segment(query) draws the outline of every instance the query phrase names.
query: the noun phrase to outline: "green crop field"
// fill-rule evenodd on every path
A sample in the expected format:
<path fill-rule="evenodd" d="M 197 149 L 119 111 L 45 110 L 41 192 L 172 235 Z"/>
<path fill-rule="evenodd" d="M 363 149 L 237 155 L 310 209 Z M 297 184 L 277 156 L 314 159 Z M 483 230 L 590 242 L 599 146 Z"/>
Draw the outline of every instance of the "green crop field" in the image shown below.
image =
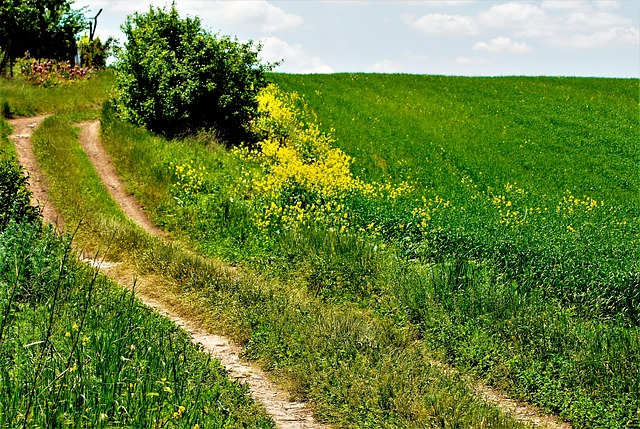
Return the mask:
<path fill-rule="evenodd" d="M 266 138 L 258 147 L 230 153 L 204 140 L 176 142 L 172 149 L 134 143 L 112 119 L 104 131 L 113 152 L 136 182 L 157 190 L 138 193 L 154 207 L 158 222 L 190 239 L 202 251 L 257 268 L 282 279 L 296 278 L 300 287 L 330 303 L 350 302 L 418 328 L 429 347 L 451 362 L 518 396 L 558 413 L 580 427 L 630 427 L 639 421 L 640 229 L 638 219 L 638 80 L 569 78 L 472 78 L 425 76 L 345 74 L 307 76 L 274 74 L 269 77 L 286 93 L 271 92 L 264 96 L 264 106 L 276 123 L 260 123 Z M 248 343 L 277 368 L 296 364 L 294 356 L 268 350 L 278 342 L 261 326 Z"/>
<path fill-rule="evenodd" d="M 474 366 L 500 379 L 505 372 L 541 403 L 566 410 L 575 406 L 576 396 L 562 392 L 563 375 L 572 365 L 584 388 L 611 392 L 622 387 L 617 425 L 638 421 L 638 398 L 640 367 L 635 357 L 623 364 L 625 358 L 637 352 L 640 314 L 640 169 L 639 80 L 528 77 L 474 78 L 431 76 L 345 74 L 300 76 L 276 74 L 271 78 L 285 90 L 299 92 L 324 129 L 335 137 L 337 145 L 354 158 L 352 170 L 366 180 L 412 184 L 418 194 L 451 202 L 450 209 L 431 219 L 430 233 L 416 237 L 408 228 L 398 231 L 397 224 L 408 224 L 406 215 L 387 216 L 386 232 L 401 242 L 408 253 L 427 254 L 427 260 L 490 261 L 499 273 L 489 288 L 470 285 L 467 279 L 438 298 L 455 325 L 508 344 L 501 357 L 490 356 L 499 349 L 472 338 L 475 334 L 441 331 L 450 321 L 427 324 L 455 362 Z M 573 420 L 586 426 L 615 425 L 598 419 L 591 420 L 583 410 L 574 412 Z M 616 406 L 592 397 L 590 407 L 605 414 Z M 557 302 L 555 309 L 529 313 L 529 309 L 539 308 L 536 300 Z M 500 279 L 506 279 L 512 285 L 501 291 Z M 623 377 L 613 384 L 603 381 L 616 379 L 615 372 Z M 520 361 L 525 354 L 529 356 L 531 366 Z M 523 353 L 513 351 L 516 343 Z"/>
<path fill-rule="evenodd" d="M 446 243 L 444 251 L 497 260 L 518 282 L 545 288 L 550 293 L 596 317 L 623 318 L 636 325 L 640 315 L 640 292 L 638 288 L 639 210 L 638 80 L 559 78 L 464 78 L 400 75 L 396 76 L 351 74 L 298 76 L 275 74 L 271 78 L 285 90 L 300 92 L 327 132 L 332 128 L 338 146 L 354 158 L 354 171 L 366 180 L 412 184 L 424 196 L 437 195 L 461 209 L 442 217 L 438 236 Z"/>
<path fill-rule="evenodd" d="M 270 74 L 269 78 L 279 86 L 266 88 L 259 96 L 261 116 L 252 124 L 261 141 L 251 146 L 229 149 L 209 134 L 167 140 L 122 121 L 108 102 L 99 114 L 96 108 L 105 95 L 69 101 L 72 106 L 44 123 L 34 136 L 35 151 L 50 181 L 52 199 L 68 220 L 87 212 L 88 235 L 109 237 L 119 224 L 114 248 L 147 271 L 175 277 L 189 300 L 209 308 L 199 313 L 244 345 L 246 354 L 287 382 L 294 395 L 312 403 L 318 417 L 341 427 L 520 427 L 517 423 L 475 397 L 464 379 L 432 363 L 444 360 L 464 374 L 476 378 L 561 416 L 578 428 L 630 428 L 640 426 L 640 344 L 639 101 L 639 80 L 568 78 L 478 78 L 365 74 L 297 75 Z M 206 263 L 134 234 L 99 182 L 78 145 L 74 121 L 100 115 L 103 142 L 123 178 L 157 223 L 187 246 L 240 267 L 243 277 L 235 282 L 216 277 Z M 14 115 L 40 112 L 62 89 L 35 89 L 3 85 L 0 93 Z M 106 89 L 114 82 L 107 73 L 95 87 Z"/>
<path fill-rule="evenodd" d="M 273 74 L 272 80 L 286 90 L 299 92 L 326 127 L 333 126 L 338 145 L 354 157 L 357 173 L 374 180 L 412 178 L 428 186 L 440 188 L 458 184 L 465 173 L 482 185 L 498 188 L 509 182 L 517 182 L 535 195 L 561 195 L 565 190 L 604 198 L 609 204 L 630 206 L 637 202 L 638 180 L 638 149 L 637 145 L 639 84 L 637 80 L 533 77 L 473 78 L 434 76 L 348 74 L 306 76 Z"/>

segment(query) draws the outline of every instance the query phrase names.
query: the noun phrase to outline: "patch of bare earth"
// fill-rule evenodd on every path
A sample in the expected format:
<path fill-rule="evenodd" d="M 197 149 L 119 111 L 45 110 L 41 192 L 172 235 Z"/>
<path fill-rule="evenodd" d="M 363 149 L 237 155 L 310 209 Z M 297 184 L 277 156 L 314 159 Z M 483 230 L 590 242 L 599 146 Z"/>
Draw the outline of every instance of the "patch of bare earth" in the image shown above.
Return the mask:
<path fill-rule="evenodd" d="M 504 411 L 512 415 L 518 421 L 531 424 L 537 427 L 560 429 L 570 429 L 573 427 L 568 423 L 563 421 L 556 416 L 542 414 L 540 409 L 532 405 L 512 399 L 502 392 L 485 385 L 477 385 L 474 390 L 488 402 L 496 405 Z"/>
<path fill-rule="evenodd" d="M 46 118 L 46 114 L 34 117 L 13 119 L 7 121 L 12 125 L 14 132 L 9 137 L 16 149 L 18 161 L 28 175 L 28 181 L 32 193 L 31 204 L 40 207 L 45 221 L 54 226 L 60 231 L 65 227 L 62 218 L 57 215 L 53 206 L 49 203 L 48 188 L 45 180 L 38 165 L 31 142 L 31 137 L 34 130 Z"/>
<path fill-rule="evenodd" d="M 92 261 L 106 274 L 113 278 L 125 287 L 131 288 L 135 278 L 137 296 L 147 305 L 170 319 L 190 333 L 194 342 L 202 344 L 204 348 L 223 364 L 230 376 L 247 384 L 253 397 L 262 405 L 281 429 L 321 429 L 330 427 L 314 420 L 310 409 L 304 403 L 288 401 L 288 393 L 277 387 L 261 369 L 245 361 L 240 357 L 242 350 L 228 339 L 203 330 L 197 321 L 182 319 L 172 306 L 170 297 L 159 296 L 153 293 L 153 277 L 137 277 L 135 273 L 120 265 L 104 262 Z M 129 217 L 150 233 L 162 237 L 166 237 L 166 233 L 153 224 L 132 195 L 127 192 L 116 171 L 109 156 L 101 145 L 99 137 L 99 122 L 81 123 L 80 141 L 105 185 L 113 197 Z M 12 121 L 16 131 L 12 138 L 21 155 L 19 161 L 30 174 L 30 187 L 38 203 L 46 209 L 45 220 L 60 224 L 59 218 L 49 203 L 45 185 L 30 147 L 30 133 L 44 117 L 17 119 Z M 561 421 L 558 417 L 546 415 L 537 407 L 508 398 L 504 393 L 485 385 L 476 385 L 475 390 L 480 397 L 511 415 L 517 420 L 538 427 L 557 429 L 571 429 L 571 425 Z"/>

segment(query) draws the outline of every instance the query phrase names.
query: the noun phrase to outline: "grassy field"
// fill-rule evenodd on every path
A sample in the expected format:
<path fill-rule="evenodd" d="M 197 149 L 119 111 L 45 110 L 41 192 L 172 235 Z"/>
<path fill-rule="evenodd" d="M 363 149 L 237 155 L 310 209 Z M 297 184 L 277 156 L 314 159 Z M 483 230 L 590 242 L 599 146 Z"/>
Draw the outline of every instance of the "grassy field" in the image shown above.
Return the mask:
<path fill-rule="evenodd" d="M 0 427 L 84 427 L 99 428 L 122 427 L 221 428 L 271 428 L 275 425 L 251 399 L 247 388 L 229 379 L 224 369 L 192 343 L 188 335 L 174 324 L 140 303 L 134 295 L 98 274 L 97 270 L 79 261 L 77 245 L 83 239 L 57 236 L 51 228 L 16 218 L 0 230 Z M 35 113 L 57 114 L 64 118 L 49 118 L 45 125 L 66 151 L 65 138 L 77 142 L 77 133 L 68 121 L 96 117 L 111 82 L 110 73 L 88 82 L 45 89 L 28 86 L 19 81 L 0 81 L 1 103 L 11 106 L 12 115 L 29 115 Z M 95 175 L 88 179 L 81 174 L 91 163 L 75 166 L 73 160 L 80 152 L 76 146 L 75 154 L 63 153 L 68 159 L 58 170 L 77 177 L 82 183 L 72 182 L 91 196 L 101 195 L 106 203 L 110 201 Z M 87 209 L 97 204 L 107 218 L 114 218 L 128 225 L 113 202 L 107 206 L 88 199 L 82 215 L 65 218 L 75 224 L 82 220 L 97 220 L 99 215 Z M 4 174 L 9 163 L 14 163 L 15 150 L 7 138 L 11 127 L 0 117 L 0 156 Z M 93 244 L 103 255 L 114 237 L 112 220 L 110 238 Z M 80 206 L 65 200 L 70 193 L 58 200 L 68 202 L 60 208 L 68 212 Z M 90 232 L 77 231 L 89 244 Z M 0 198 L 9 198 L 3 186 Z"/>
<path fill-rule="evenodd" d="M 114 83 L 113 72 L 108 70 L 101 72 L 100 77 L 80 81 L 73 84 L 61 84 L 44 89 L 26 82 L 23 78 L 18 77 L 12 81 L 4 81 L 0 88 L 0 101 L 2 109 L 0 116 L 7 118 L 31 116 L 50 113 L 64 114 L 76 121 L 86 120 L 95 118 Z"/>
<path fill-rule="evenodd" d="M 121 174 L 157 222 L 194 249 L 241 266 L 242 279 L 228 279 L 208 261 L 145 236 L 123 218 L 99 184 L 79 146 L 73 119 L 98 113 L 66 113 L 46 121 L 35 137 L 37 153 L 52 183 L 50 192 L 66 219 L 77 220 L 87 212 L 82 240 L 113 238 L 116 254 L 146 272 L 167 278 L 199 315 L 208 314 L 208 324 L 224 331 L 246 346 L 246 353 L 286 380 L 297 396 L 310 400 L 321 417 L 342 427 L 517 427 L 513 421 L 475 399 L 464 378 L 444 372 L 435 357 L 573 421 L 575 427 L 625 428 L 640 425 L 640 334 L 638 328 L 638 146 L 638 81 L 625 80 L 545 78 L 471 78 L 368 75 L 292 76 L 275 74 L 270 77 L 289 93 L 267 90 L 262 101 L 271 119 L 256 121 L 264 141 L 255 147 L 230 152 L 207 134 L 170 142 L 120 122 L 107 105 L 102 114 L 103 138 Z"/>
<path fill-rule="evenodd" d="M 303 96 L 268 95 L 272 117 L 283 119 L 277 124 L 264 123 L 267 139 L 257 148 L 229 153 L 206 137 L 167 144 L 132 133 L 106 114 L 105 138 L 123 173 L 162 225 L 191 241 L 200 250 L 240 264 L 248 264 L 278 279 L 297 279 L 298 286 L 330 305 L 347 305 L 370 311 L 395 324 L 415 328 L 430 351 L 498 386 L 564 416 L 578 427 L 633 427 L 640 420 L 638 381 L 638 294 L 637 131 L 637 81 L 548 78 L 505 78 L 483 79 L 412 76 L 357 75 L 305 76 L 271 75 L 280 86 Z M 259 323 L 248 341 L 249 351 L 279 368 L 296 362 L 291 350 L 278 354 L 279 336 Z M 287 111 L 296 111 L 301 123 L 289 120 Z M 326 145 L 343 148 L 351 160 Z"/>
<path fill-rule="evenodd" d="M 464 378 L 439 366 L 413 329 L 355 303 L 345 302 L 338 305 L 307 292 L 305 282 L 297 282 L 295 278 L 279 281 L 259 276 L 247 267 L 240 276 L 231 278 L 212 261 L 184 251 L 181 245 L 168 244 L 142 236 L 125 223 L 108 215 L 89 221 L 93 236 L 108 238 L 117 229 L 113 253 L 137 266 L 141 272 L 161 276 L 173 286 L 168 292 L 177 295 L 181 306 L 190 306 L 191 316 L 218 330 L 226 333 L 245 346 L 245 356 L 258 361 L 288 387 L 296 397 L 311 401 L 318 417 L 342 427 L 422 427 L 429 422 L 441 427 L 453 426 L 518 428 L 523 426 L 478 398 Z M 163 201 L 158 210 L 175 209 L 172 204 L 188 207 L 182 186 L 179 199 L 162 199 L 162 190 L 168 197 L 175 192 L 170 185 L 172 163 L 182 163 L 193 158 L 213 163 L 228 162 L 236 166 L 238 161 L 219 147 L 201 140 L 167 141 L 117 120 L 107 107 L 103 116 L 103 140 L 118 154 L 127 154 L 116 162 L 120 167 L 137 164 L 138 168 L 121 170 L 136 191 L 154 201 Z M 41 159 L 46 160 L 48 176 L 57 179 L 51 190 L 54 200 L 71 199 L 79 202 L 92 200 L 91 194 L 104 195 L 104 190 L 93 190 L 83 187 L 95 174 L 89 170 L 67 177 L 59 172 L 61 163 L 83 164 L 85 157 L 74 149 L 79 145 L 70 138 L 63 143 L 56 136 L 63 135 L 53 121 L 47 121 L 38 132 L 36 143 Z M 65 218 L 72 218 L 89 207 L 91 203 L 65 210 Z M 109 214 L 107 198 L 98 198 L 106 208 L 99 213 Z M 147 181 L 136 180 L 148 174 Z"/>
<path fill-rule="evenodd" d="M 429 197 L 435 194 L 466 211 L 448 214 L 444 222 L 446 248 L 439 244 L 439 251 L 467 253 L 469 257 L 493 258 L 520 283 L 530 283 L 596 317 L 626 318 L 635 326 L 640 319 L 640 307 L 638 258 L 628 256 L 640 255 L 638 209 L 640 153 L 638 147 L 638 80 L 623 80 L 554 78 L 465 78 L 369 75 L 293 76 L 275 74 L 272 79 L 286 90 L 300 92 L 327 132 L 333 127 L 337 145 L 354 158 L 354 169 L 363 179 L 395 183 L 410 181 L 418 193 Z"/>
<path fill-rule="evenodd" d="M 298 76 L 275 74 L 271 78 L 285 90 L 298 92 L 341 149 L 354 158 L 353 168 L 363 179 L 398 184 L 410 182 L 418 195 L 451 202 L 450 209 L 430 219 L 429 234 L 410 234 L 410 216 L 389 210 L 364 221 L 386 222 L 383 234 L 400 244 L 409 256 L 433 262 L 453 260 L 462 265 L 462 278 L 445 288 L 437 299 L 446 312 L 442 321 L 417 320 L 446 350 L 450 359 L 460 365 L 472 366 L 496 381 L 506 375 L 516 390 L 545 405 L 567 413 L 577 425 L 610 427 L 639 424 L 640 412 L 638 401 L 640 373 L 636 357 L 639 343 L 640 299 L 640 212 L 638 80 L 559 78 L 461 78 L 430 76 L 396 76 L 351 74 Z M 468 276 L 486 270 L 486 262 L 495 270 L 488 284 L 468 282 Z M 600 392 L 587 399 L 573 395 L 578 391 Z M 605 398 L 616 390 L 620 399 L 610 402 Z M 503 343 L 506 347 L 487 346 L 487 342 Z"/>
<path fill-rule="evenodd" d="M 523 426 L 477 397 L 465 378 L 440 366 L 433 358 L 414 330 L 365 308 L 346 302 L 339 306 L 307 293 L 303 284 L 268 280 L 248 270 L 232 276 L 217 263 L 184 250 L 183 245 L 166 242 L 149 236 L 125 219 L 108 195 L 78 143 L 78 129 L 72 123 L 80 115 L 63 113 L 46 119 L 34 135 L 35 151 L 47 179 L 50 197 L 68 224 L 83 223 L 76 235 L 76 242 L 95 251 L 110 242 L 110 258 L 133 267 L 137 272 L 155 277 L 154 293 L 170 301 L 175 311 L 219 332 L 225 332 L 246 347 L 246 356 L 258 360 L 298 397 L 309 400 L 315 408 L 317 417 L 343 427 L 422 427 L 426 424 L 440 426 L 519 428 Z M 187 175 L 179 187 L 171 184 L 178 162 L 182 167 L 184 158 L 228 163 L 240 167 L 241 163 L 218 145 L 196 139 L 168 142 L 116 120 L 107 106 L 103 120 L 104 141 L 122 143 L 121 150 L 130 151 L 125 162 L 117 162 L 133 190 L 154 203 L 144 202 L 159 210 L 174 210 L 176 205 L 186 208 L 194 195 Z M 241 397 L 236 404 L 220 403 L 219 410 L 229 416 L 223 423 L 229 425 L 238 424 L 270 426 L 257 412 L 252 419 L 245 416 Z M 165 420 L 164 424 L 185 424 L 187 413 L 195 409 L 186 406 L 182 415 Z M 141 164 L 129 171 L 121 167 L 128 162 Z M 147 174 L 152 176 L 145 181 L 135 180 Z M 159 346 L 157 352 L 173 355 Z M 211 420 L 219 414 L 210 412 Z"/>

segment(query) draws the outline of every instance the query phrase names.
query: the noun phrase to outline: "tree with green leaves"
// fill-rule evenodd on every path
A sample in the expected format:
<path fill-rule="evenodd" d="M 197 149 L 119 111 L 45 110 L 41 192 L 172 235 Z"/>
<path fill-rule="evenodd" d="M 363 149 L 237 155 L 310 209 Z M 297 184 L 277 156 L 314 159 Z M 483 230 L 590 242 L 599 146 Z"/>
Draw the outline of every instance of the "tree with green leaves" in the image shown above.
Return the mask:
<path fill-rule="evenodd" d="M 215 130 L 218 136 L 230 144 L 235 144 L 252 140 L 248 125 L 257 112 L 256 94 L 267 85 L 266 74 L 274 65 L 261 63 L 258 56 L 261 46 L 251 42 L 241 43 L 227 36 L 213 35 L 202 28 L 199 18 L 181 18 L 174 3 L 171 8 L 150 8 L 147 13 L 136 13 L 128 17 L 122 28 L 127 40 L 116 64 L 117 74 L 117 93 L 116 108 L 123 117 L 154 132 L 169 136 L 183 135 L 203 130 Z"/>
<path fill-rule="evenodd" d="M 80 61 L 82 66 L 97 69 L 102 69 L 106 67 L 106 61 L 116 45 L 116 39 L 109 37 L 103 43 L 99 37 L 92 38 L 85 33 L 80 39 L 78 45 L 80 53 Z"/>
<path fill-rule="evenodd" d="M 86 20 L 82 9 L 72 9 L 73 0 L 0 0 L 0 74 L 4 74 L 8 71 L 12 74 L 14 61 L 28 53 L 33 58 L 49 58 L 59 60 L 68 60 L 73 63 L 77 52 L 76 36 L 87 27 Z"/>

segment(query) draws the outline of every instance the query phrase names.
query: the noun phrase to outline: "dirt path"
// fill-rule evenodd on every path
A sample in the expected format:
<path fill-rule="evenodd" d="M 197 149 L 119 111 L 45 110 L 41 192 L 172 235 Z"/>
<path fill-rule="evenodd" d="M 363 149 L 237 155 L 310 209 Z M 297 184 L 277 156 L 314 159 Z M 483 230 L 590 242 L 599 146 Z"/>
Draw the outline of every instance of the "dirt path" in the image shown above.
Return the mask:
<path fill-rule="evenodd" d="M 14 119 L 8 120 L 14 129 L 14 133 L 8 137 L 13 143 L 16 148 L 18 161 L 28 173 L 28 178 L 29 186 L 32 192 L 31 203 L 40 207 L 45 222 L 55 226 L 60 233 L 64 228 L 64 224 L 62 218 L 56 214 L 54 207 L 49 202 L 48 191 L 48 187 L 36 160 L 31 142 L 31 137 L 33 130 L 46 118 L 46 114 L 34 117 Z"/>
<path fill-rule="evenodd" d="M 140 292 L 153 290 L 150 278 L 139 277 L 119 264 L 113 264 L 106 262 L 90 261 L 124 287 L 131 288 L 135 277 L 136 281 L 136 295 L 148 306 L 169 318 L 188 332 L 194 342 L 202 344 L 204 348 L 223 364 L 230 377 L 247 384 L 253 397 L 266 411 L 280 429 L 329 429 L 329 426 L 316 422 L 309 407 L 304 403 L 290 401 L 288 393 L 277 387 L 261 369 L 245 361 L 240 357 L 242 350 L 226 338 L 206 332 L 178 316 L 161 300 Z M 128 193 L 116 172 L 110 158 L 99 141 L 99 122 L 81 123 L 80 141 L 109 192 L 126 214 L 147 231 L 157 236 L 166 237 L 166 234 L 152 223 L 134 197 Z M 10 136 L 18 152 L 18 160 L 25 170 L 29 172 L 29 186 L 34 195 L 33 203 L 42 207 L 45 221 L 57 225 L 59 230 L 64 229 L 60 219 L 48 198 L 47 187 L 33 152 L 31 142 L 32 131 L 41 123 L 45 116 L 23 118 L 9 121 L 14 128 L 14 134 Z"/>
<path fill-rule="evenodd" d="M 247 384 L 253 396 L 266 410 L 280 429 L 321 429 L 330 427 L 314 421 L 310 409 L 303 403 L 289 401 L 287 393 L 278 388 L 263 371 L 240 358 L 241 350 L 226 338 L 206 332 L 198 328 L 196 324 L 180 318 L 171 308 L 166 297 L 154 297 L 149 283 L 154 281 L 147 278 L 137 278 L 137 296 L 147 305 L 168 317 L 191 334 L 194 342 L 199 343 L 224 365 L 231 377 L 241 380 Z M 152 224 L 133 196 L 128 193 L 119 178 L 109 156 L 99 142 L 99 122 L 81 123 L 80 141 L 107 188 L 126 214 L 151 234 L 166 237 L 165 232 Z M 50 222 L 60 219 L 48 202 L 45 184 L 40 176 L 37 164 L 30 146 L 30 131 L 39 124 L 43 117 L 11 120 L 17 132 L 12 138 L 21 155 L 20 162 L 31 174 L 30 186 L 38 203 L 47 209 L 46 220 Z M 475 391 L 488 402 L 500 408 L 520 421 L 539 427 L 555 429 L 571 429 L 571 425 L 553 416 L 544 415 L 537 407 L 510 399 L 503 393 L 484 385 L 477 385 Z M 116 264 L 103 263 L 100 268 L 126 288 L 130 288 L 135 274 Z"/>
<path fill-rule="evenodd" d="M 150 234 L 166 238 L 166 233 L 151 222 L 143 209 L 136 200 L 134 196 L 127 192 L 117 173 L 109 155 L 100 143 L 100 123 L 97 121 L 78 124 L 80 128 L 80 142 L 107 189 L 117 203 L 128 217 L 133 220 Z"/>

